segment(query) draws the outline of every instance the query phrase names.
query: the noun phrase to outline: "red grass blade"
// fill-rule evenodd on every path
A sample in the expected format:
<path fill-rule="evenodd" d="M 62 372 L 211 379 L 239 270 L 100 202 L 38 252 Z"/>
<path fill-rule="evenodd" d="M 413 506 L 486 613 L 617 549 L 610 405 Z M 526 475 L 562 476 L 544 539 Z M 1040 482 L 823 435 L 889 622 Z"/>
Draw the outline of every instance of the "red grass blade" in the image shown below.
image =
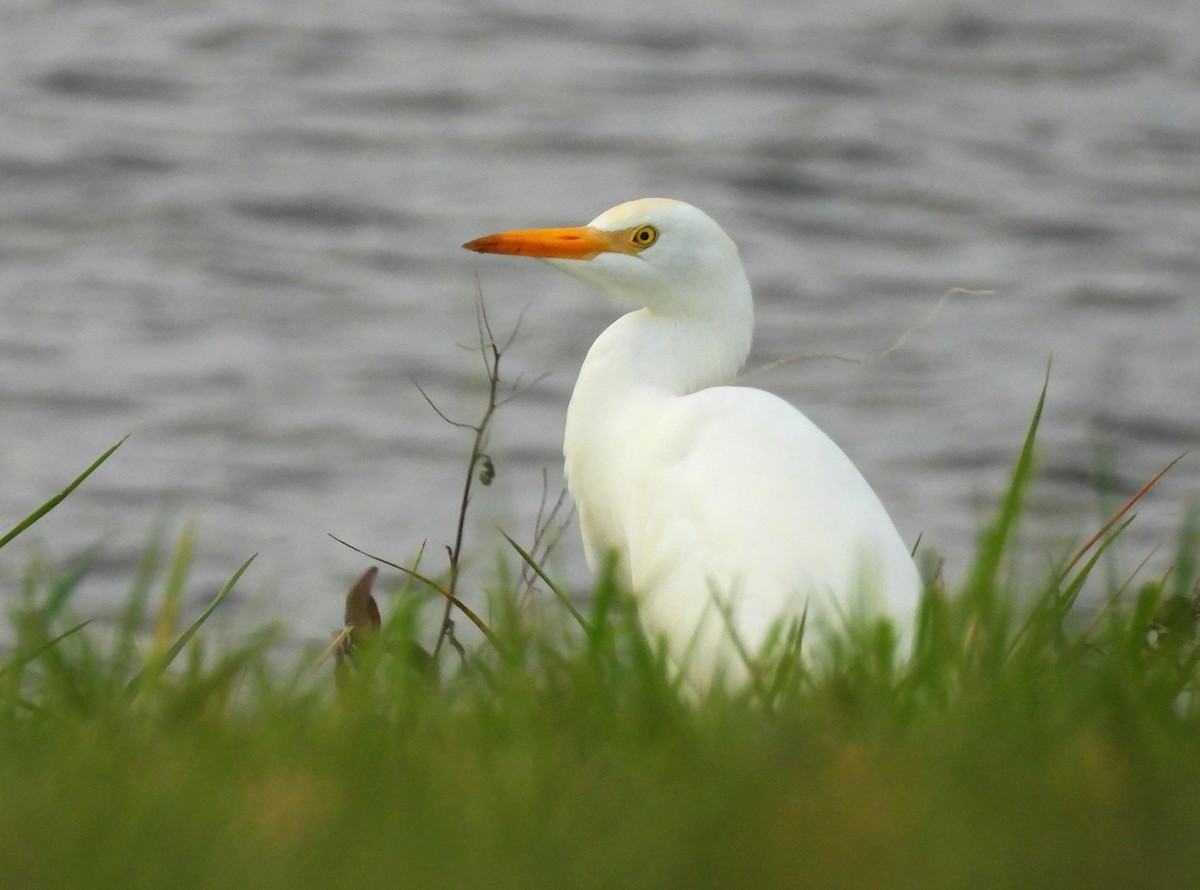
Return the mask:
<path fill-rule="evenodd" d="M 1107 532 L 1176 464 L 1188 453 L 1184 452 L 1172 460 L 1124 504 L 1079 550 L 1068 563 L 1062 572 L 1060 577 L 1065 577 L 1086 553 L 1100 541 Z"/>

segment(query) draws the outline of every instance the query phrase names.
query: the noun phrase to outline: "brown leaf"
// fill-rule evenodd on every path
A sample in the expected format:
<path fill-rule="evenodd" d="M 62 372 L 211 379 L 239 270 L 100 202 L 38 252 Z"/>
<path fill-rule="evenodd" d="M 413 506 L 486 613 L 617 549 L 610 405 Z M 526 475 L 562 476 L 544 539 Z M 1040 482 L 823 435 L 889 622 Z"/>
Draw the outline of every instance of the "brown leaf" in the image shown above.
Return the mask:
<path fill-rule="evenodd" d="M 364 572 L 346 595 L 345 624 L 351 628 L 351 640 L 357 642 L 377 634 L 381 627 L 381 616 L 375 599 L 372 594 L 373 583 L 378 573 L 378 567 L 372 566 Z"/>

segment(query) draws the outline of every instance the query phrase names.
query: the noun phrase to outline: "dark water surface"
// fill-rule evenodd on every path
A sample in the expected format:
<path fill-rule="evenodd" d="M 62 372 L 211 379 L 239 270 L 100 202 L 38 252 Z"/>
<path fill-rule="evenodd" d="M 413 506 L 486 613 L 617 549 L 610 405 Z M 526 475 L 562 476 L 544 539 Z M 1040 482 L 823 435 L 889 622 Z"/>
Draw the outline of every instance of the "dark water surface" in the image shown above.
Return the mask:
<path fill-rule="evenodd" d="M 241 590 L 257 617 L 286 616 L 302 636 L 337 625 L 342 582 L 365 563 L 324 536 L 328 531 L 401 559 L 428 538 L 432 571 L 452 533 L 468 439 L 425 407 L 413 377 L 452 415 L 472 421 L 484 395 L 480 362 L 472 352 L 476 274 L 500 331 L 525 311 L 522 332 L 504 359 L 511 377 L 550 375 L 501 412 L 491 450 L 500 475 L 477 501 L 474 551 L 483 571 L 499 546 L 493 521 L 527 539 L 546 467 L 557 491 L 564 407 L 586 347 L 616 312 L 575 283 L 536 264 L 467 255 L 458 244 L 496 229 L 584 222 L 610 205 L 645 194 L 678 197 L 706 208 L 738 240 L 760 304 L 755 364 L 809 351 L 864 356 L 886 349 L 952 286 L 995 292 L 951 299 L 937 318 L 886 358 L 859 366 L 825 359 L 800 362 L 755 381 L 794 400 L 842 444 L 876 486 L 904 534 L 940 546 L 958 576 L 981 517 L 1013 462 L 1051 354 L 1053 368 L 1029 538 L 1038 552 L 1061 553 L 1097 521 L 1096 466 L 1112 464 L 1120 498 L 1200 439 L 1200 19 L 1193 0 L 996 3 L 890 2 L 597 4 L 589 2 L 44 2 L 4 0 L 0 19 L 0 526 L 12 525 L 126 432 L 133 436 L 98 475 L 0 561 L 6 588 L 38 549 L 60 557 L 102 539 L 106 561 L 84 591 L 100 614 L 129 588 L 132 567 L 156 521 L 199 519 L 198 592 L 210 593 L 252 551 L 262 555 Z M 1200 492 L 1200 457 L 1184 460 L 1141 510 L 1122 559 L 1130 566 L 1171 534 Z M 559 554 L 564 575 L 584 576 L 574 531 Z"/>

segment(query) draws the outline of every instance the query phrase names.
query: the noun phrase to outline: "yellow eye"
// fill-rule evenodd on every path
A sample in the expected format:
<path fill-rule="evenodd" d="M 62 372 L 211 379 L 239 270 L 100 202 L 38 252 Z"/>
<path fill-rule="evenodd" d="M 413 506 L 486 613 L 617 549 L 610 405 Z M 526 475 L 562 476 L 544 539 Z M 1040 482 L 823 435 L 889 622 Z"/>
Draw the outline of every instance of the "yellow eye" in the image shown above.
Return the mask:
<path fill-rule="evenodd" d="M 633 230 L 630 235 L 630 240 L 633 246 L 639 249 L 648 247 L 655 243 L 659 235 L 658 231 L 655 227 L 648 225 L 643 225 Z"/>

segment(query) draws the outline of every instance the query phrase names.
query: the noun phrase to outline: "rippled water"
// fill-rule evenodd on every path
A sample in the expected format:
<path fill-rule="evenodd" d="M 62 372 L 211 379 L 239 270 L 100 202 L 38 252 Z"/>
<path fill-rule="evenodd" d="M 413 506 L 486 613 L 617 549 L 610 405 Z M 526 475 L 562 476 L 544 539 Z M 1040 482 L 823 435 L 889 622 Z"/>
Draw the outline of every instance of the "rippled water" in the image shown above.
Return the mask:
<path fill-rule="evenodd" d="M 580 286 L 536 264 L 467 255 L 458 244 L 499 228 L 581 223 L 618 201 L 656 193 L 704 206 L 738 240 L 760 303 L 755 364 L 802 352 L 866 356 L 886 349 L 952 286 L 995 292 L 953 298 L 933 322 L 884 359 L 859 365 L 814 358 L 756 380 L 795 401 L 844 445 L 878 489 L 908 539 L 922 531 L 960 573 L 978 524 L 1017 450 L 1051 354 L 1053 367 L 1030 537 L 1055 554 L 1087 532 L 1098 464 L 1115 465 L 1120 497 L 1200 438 L 1196 353 L 1200 322 L 1200 21 L 1191 0 L 1010 3 L 814 2 L 604 4 L 519 2 L 141 3 L 7 1 L 0 10 L 0 473 L 0 526 L 15 522 L 126 432 L 133 435 L 109 465 L 4 558 L 0 574 L 11 579 L 38 548 L 56 554 L 104 539 L 106 561 L 85 592 L 98 612 L 128 587 L 131 566 L 157 520 L 200 519 L 199 577 L 214 587 L 251 551 L 262 554 L 242 590 L 260 616 L 286 615 L 302 635 L 337 624 L 341 585 L 364 561 L 325 538 L 328 531 L 401 559 L 429 539 L 431 567 L 451 534 L 468 439 L 425 407 L 414 378 L 453 416 L 474 420 L 484 392 L 478 356 L 471 354 L 477 277 L 498 330 L 525 319 L 504 363 L 512 378 L 550 375 L 501 412 L 492 449 L 500 476 L 478 499 L 475 554 L 485 565 L 499 548 L 491 522 L 527 538 L 546 467 L 557 491 L 564 405 L 587 344 L 616 313 Z M 1187 458 L 1142 509 L 1127 550 L 1129 563 L 1169 536 L 1200 491 L 1200 460 Z M 560 554 L 566 576 L 583 576 L 573 532 Z"/>

